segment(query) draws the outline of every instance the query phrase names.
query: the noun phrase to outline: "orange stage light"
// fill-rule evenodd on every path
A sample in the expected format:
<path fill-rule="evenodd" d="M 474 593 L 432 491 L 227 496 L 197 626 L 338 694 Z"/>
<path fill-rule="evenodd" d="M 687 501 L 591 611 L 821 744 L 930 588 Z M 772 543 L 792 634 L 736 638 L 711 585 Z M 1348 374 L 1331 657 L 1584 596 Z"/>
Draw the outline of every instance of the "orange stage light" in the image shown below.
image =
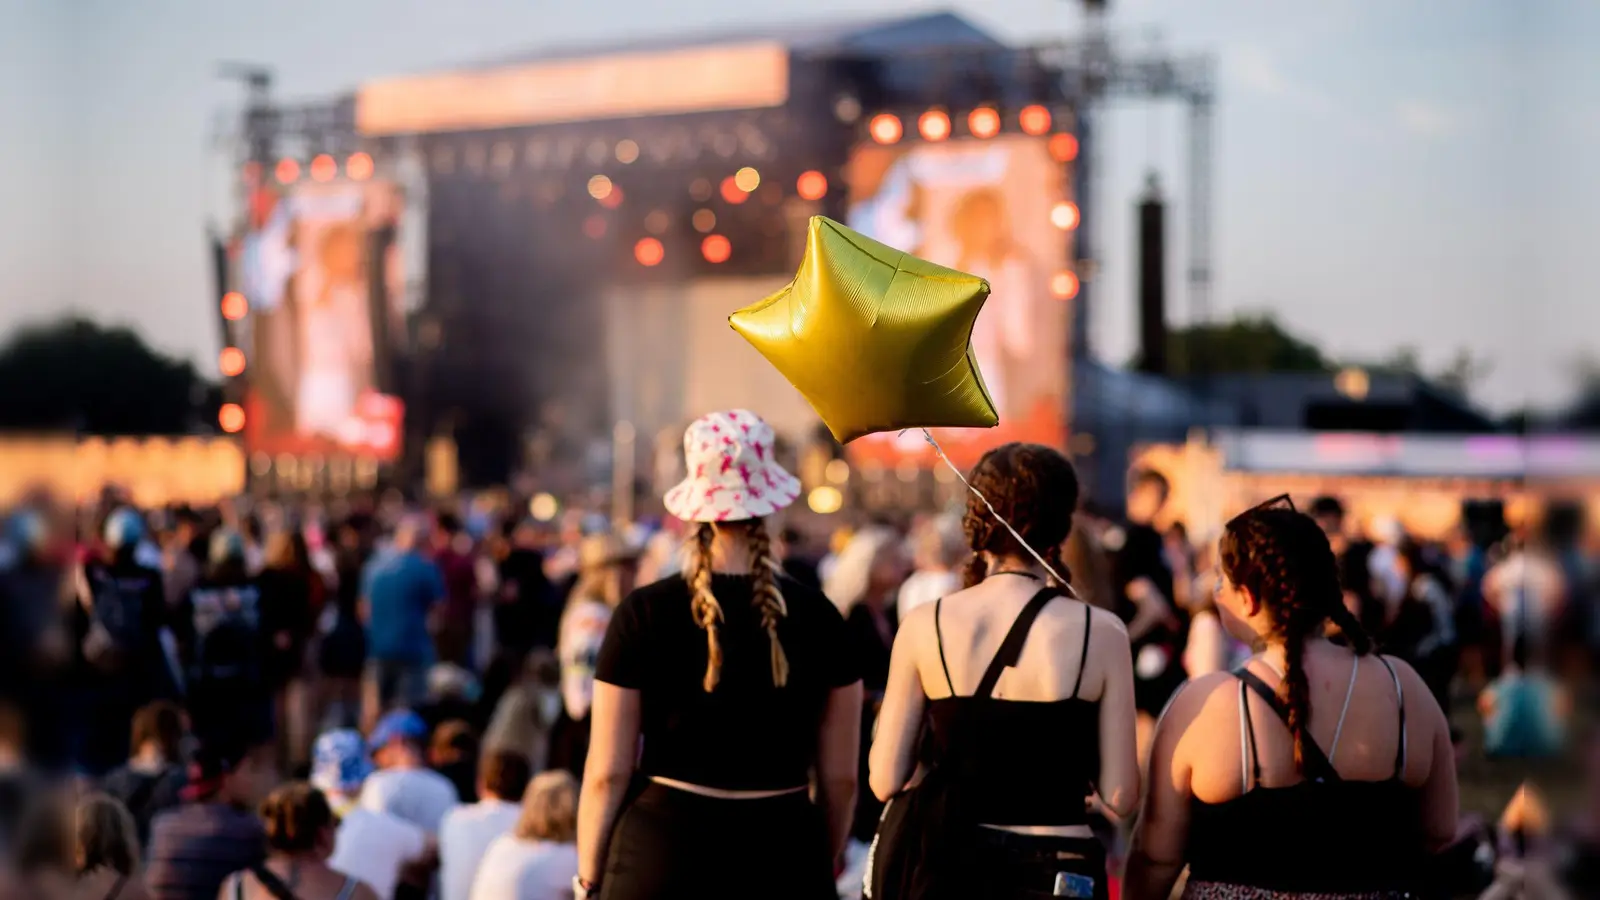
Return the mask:
<path fill-rule="evenodd" d="M 1050 218 L 1053 225 L 1060 230 L 1067 231 L 1075 229 L 1080 222 L 1080 214 L 1077 206 L 1073 203 L 1066 201 L 1062 201 L 1055 204 L 1050 214 Z"/>
<path fill-rule="evenodd" d="M 635 245 L 634 254 L 637 261 L 643 266 L 652 267 L 661 263 L 664 259 L 665 254 L 664 247 L 658 239 L 646 237 L 640 240 Z"/>
<path fill-rule="evenodd" d="M 972 135 L 979 138 L 990 138 L 999 133 L 1001 126 L 1001 119 L 999 114 L 996 110 L 986 107 L 980 107 L 972 111 L 968 117 L 968 126 Z"/>
<path fill-rule="evenodd" d="M 358 152 L 353 154 L 347 159 L 345 168 L 347 176 L 351 179 L 357 181 L 364 181 L 371 177 L 375 170 L 375 165 L 371 156 L 364 152 Z"/>
<path fill-rule="evenodd" d="M 811 170 L 801 174 L 798 179 L 796 187 L 798 195 L 803 199 L 811 201 L 820 200 L 826 195 L 828 188 L 828 182 L 826 176 L 819 171 Z"/>
<path fill-rule="evenodd" d="M 1046 134 L 1051 128 L 1052 118 L 1048 108 L 1038 104 L 1025 107 L 1019 114 L 1019 123 L 1023 131 L 1028 134 L 1038 136 Z"/>
<path fill-rule="evenodd" d="M 310 165 L 310 174 L 314 181 L 325 182 L 333 180 L 337 176 L 338 168 L 337 162 L 330 154 L 320 154 L 313 159 Z"/>
<path fill-rule="evenodd" d="M 220 407 L 218 419 L 219 425 L 224 432 L 231 434 L 235 434 L 243 430 L 245 423 L 245 413 L 243 408 L 235 403 L 227 403 Z"/>
<path fill-rule="evenodd" d="M 234 291 L 223 294 L 220 304 L 220 310 L 223 317 L 229 321 L 237 321 L 243 319 L 248 313 L 248 302 L 242 293 Z"/>
<path fill-rule="evenodd" d="M 608 209 L 616 209 L 621 205 L 624 199 L 624 191 L 618 186 L 613 185 L 608 193 L 603 197 L 599 199 L 600 205 Z"/>
<path fill-rule="evenodd" d="M 1054 296 L 1058 299 L 1066 300 L 1071 299 L 1077 295 L 1079 288 L 1079 280 L 1075 273 L 1069 270 L 1064 270 L 1055 274 L 1051 280 L 1051 289 Z"/>
<path fill-rule="evenodd" d="M 735 176 L 730 176 L 721 181 L 720 194 L 725 202 L 736 205 L 745 202 L 748 198 L 748 193 L 739 186 Z"/>
<path fill-rule="evenodd" d="M 300 176 L 300 165 L 295 159 L 285 158 L 279 161 L 275 168 L 275 176 L 277 181 L 282 184 L 289 184 L 295 182 Z"/>
<path fill-rule="evenodd" d="M 707 261 L 714 264 L 719 264 L 727 261 L 731 255 L 731 244 L 728 238 L 722 235 L 713 234 L 706 237 L 702 242 L 702 254 Z"/>
<path fill-rule="evenodd" d="M 903 127 L 898 117 L 888 113 L 884 113 L 873 117 L 869 126 L 869 131 L 874 141 L 880 144 L 893 144 L 898 142 L 903 134 Z"/>
<path fill-rule="evenodd" d="M 230 346 L 222 349 L 219 355 L 219 370 L 224 377 L 236 377 L 244 372 L 246 365 L 245 353 L 239 348 Z"/>
<path fill-rule="evenodd" d="M 926 140 L 932 142 L 942 141 L 949 137 L 951 132 L 951 123 L 948 115 L 942 111 L 936 110 L 930 110 L 920 115 L 918 125 L 920 134 Z"/>
<path fill-rule="evenodd" d="M 1073 160 L 1077 157 L 1079 150 L 1079 145 L 1075 136 L 1068 133 L 1060 133 L 1051 137 L 1049 141 L 1049 150 L 1052 157 L 1058 162 L 1066 163 Z"/>

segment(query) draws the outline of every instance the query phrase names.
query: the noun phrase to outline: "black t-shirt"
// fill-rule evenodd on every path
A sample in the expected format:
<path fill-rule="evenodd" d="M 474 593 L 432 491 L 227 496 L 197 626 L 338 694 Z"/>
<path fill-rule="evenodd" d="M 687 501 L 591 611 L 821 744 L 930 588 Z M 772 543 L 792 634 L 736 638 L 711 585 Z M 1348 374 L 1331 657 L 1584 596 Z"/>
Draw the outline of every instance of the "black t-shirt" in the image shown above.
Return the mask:
<path fill-rule="evenodd" d="M 789 612 L 777 629 L 790 667 L 788 685 L 778 689 L 772 684 L 770 643 L 753 602 L 753 580 L 748 576 L 716 575 L 712 587 L 725 615 L 719 634 L 723 660 L 718 687 L 708 694 L 703 686 L 708 654 L 707 637 L 691 615 L 691 591 L 681 575 L 636 590 L 615 610 L 597 661 L 596 680 L 641 691 L 643 751 L 641 773 L 724 790 L 780 790 L 806 785 L 815 758 L 821 717 L 830 691 L 860 681 L 860 671 L 843 618 L 825 595 L 784 577 L 779 583 Z"/>

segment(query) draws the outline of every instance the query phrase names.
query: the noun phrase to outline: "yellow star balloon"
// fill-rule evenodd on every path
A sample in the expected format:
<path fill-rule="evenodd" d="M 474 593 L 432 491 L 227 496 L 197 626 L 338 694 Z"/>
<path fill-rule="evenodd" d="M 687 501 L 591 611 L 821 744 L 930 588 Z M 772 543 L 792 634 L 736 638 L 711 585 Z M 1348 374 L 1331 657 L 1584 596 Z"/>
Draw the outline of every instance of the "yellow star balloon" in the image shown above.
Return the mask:
<path fill-rule="evenodd" d="M 999 418 L 970 347 L 972 328 L 991 289 L 984 279 L 931 263 L 871 239 L 823 216 L 811 217 L 805 254 L 795 279 L 786 288 L 732 315 L 729 322 L 799 390 L 842 444 L 871 433 L 917 427 L 994 427 Z"/>

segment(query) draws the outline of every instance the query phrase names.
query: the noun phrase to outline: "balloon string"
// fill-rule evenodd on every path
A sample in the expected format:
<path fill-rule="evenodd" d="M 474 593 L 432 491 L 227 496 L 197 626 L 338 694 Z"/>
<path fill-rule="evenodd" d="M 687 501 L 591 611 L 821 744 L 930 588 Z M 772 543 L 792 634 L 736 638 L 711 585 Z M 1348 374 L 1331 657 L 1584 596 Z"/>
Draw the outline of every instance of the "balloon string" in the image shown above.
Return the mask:
<path fill-rule="evenodd" d="M 1003 516 L 998 513 L 985 495 L 971 484 L 960 470 L 949 458 L 940 445 L 927 429 L 923 427 L 922 434 L 927 442 L 967 489 L 981 501 L 990 513 L 1010 534 L 1070 595 L 1077 597 L 1068 580 L 1062 577 L 1039 552 L 1034 549 Z"/>

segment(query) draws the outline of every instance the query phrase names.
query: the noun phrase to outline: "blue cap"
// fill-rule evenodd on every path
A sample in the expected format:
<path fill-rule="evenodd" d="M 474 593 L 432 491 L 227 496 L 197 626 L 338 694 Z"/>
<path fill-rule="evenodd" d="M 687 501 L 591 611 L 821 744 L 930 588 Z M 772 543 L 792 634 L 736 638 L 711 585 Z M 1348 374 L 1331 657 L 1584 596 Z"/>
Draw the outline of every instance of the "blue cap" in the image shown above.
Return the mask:
<path fill-rule="evenodd" d="M 137 512 L 127 507 L 121 507 L 110 514 L 105 523 L 104 536 L 106 544 L 114 550 L 133 545 L 142 540 L 144 536 L 144 528 L 142 520 Z"/>
<path fill-rule="evenodd" d="M 357 793 L 372 770 L 366 743 L 358 731 L 351 729 L 341 729 L 324 733 L 317 738 L 313 747 L 310 783 L 320 790 L 350 795 Z"/>
<path fill-rule="evenodd" d="M 403 741 L 420 742 L 426 739 L 428 732 L 426 724 L 419 715 L 409 710 L 397 710 L 384 715 L 370 735 L 370 744 L 375 750 L 395 741 Z"/>

